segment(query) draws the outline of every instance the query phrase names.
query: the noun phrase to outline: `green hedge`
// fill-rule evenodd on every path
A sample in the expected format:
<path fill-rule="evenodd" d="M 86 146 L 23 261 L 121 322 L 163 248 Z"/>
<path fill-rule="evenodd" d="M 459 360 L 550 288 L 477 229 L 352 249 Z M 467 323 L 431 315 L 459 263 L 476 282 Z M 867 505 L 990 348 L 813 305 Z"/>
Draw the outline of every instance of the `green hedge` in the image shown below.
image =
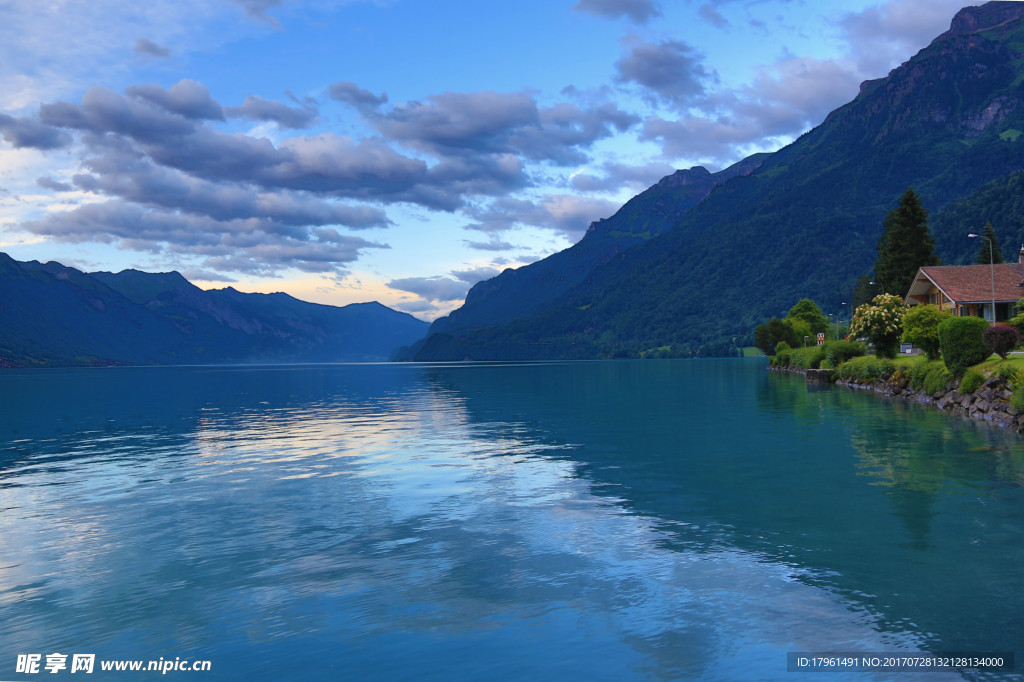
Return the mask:
<path fill-rule="evenodd" d="M 816 345 L 804 348 L 794 349 L 790 351 L 790 364 L 795 367 L 802 369 L 818 369 L 826 356 L 826 352 L 824 348 Z"/>
<path fill-rule="evenodd" d="M 826 344 L 826 358 L 828 362 L 832 367 L 837 368 L 852 358 L 865 355 L 866 349 L 862 343 L 855 341 L 850 341 L 840 340 Z"/>
<path fill-rule="evenodd" d="M 940 346 L 942 357 L 947 369 L 955 375 L 960 376 L 971 366 L 982 362 L 991 354 L 983 341 L 983 334 L 990 324 L 981 318 L 969 317 L 953 317 L 942 322 L 939 327 Z"/>
<path fill-rule="evenodd" d="M 895 363 L 888 359 L 880 359 L 874 356 L 863 356 L 854 358 L 840 365 L 837 370 L 837 376 L 841 379 L 852 379 L 862 381 L 873 381 L 879 379 L 884 375 L 891 375 L 896 369 Z"/>

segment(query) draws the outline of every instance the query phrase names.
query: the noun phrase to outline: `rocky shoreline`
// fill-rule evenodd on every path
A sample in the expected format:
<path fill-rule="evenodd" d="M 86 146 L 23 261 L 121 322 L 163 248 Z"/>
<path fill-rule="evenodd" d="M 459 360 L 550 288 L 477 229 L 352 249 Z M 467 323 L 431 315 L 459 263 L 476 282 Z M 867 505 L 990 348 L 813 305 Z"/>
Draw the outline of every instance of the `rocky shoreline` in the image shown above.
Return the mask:
<path fill-rule="evenodd" d="M 889 397 L 901 398 L 934 405 L 939 409 L 949 411 L 956 415 L 989 422 L 1024 434 L 1024 416 L 1016 411 L 1011 405 L 1012 388 L 1007 382 L 996 376 L 986 379 L 973 393 L 965 394 L 959 391 L 959 380 L 950 381 L 945 390 L 929 394 L 922 390 L 911 389 L 909 378 L 899 373 L 884 375 L 876 381 L 833 380 L 833 370 L 805 370 L 794 368 L 770 368 L 774 370 L 803 375 L 809 383 L 832 383 L 853 389 L 873 391 Z"/>

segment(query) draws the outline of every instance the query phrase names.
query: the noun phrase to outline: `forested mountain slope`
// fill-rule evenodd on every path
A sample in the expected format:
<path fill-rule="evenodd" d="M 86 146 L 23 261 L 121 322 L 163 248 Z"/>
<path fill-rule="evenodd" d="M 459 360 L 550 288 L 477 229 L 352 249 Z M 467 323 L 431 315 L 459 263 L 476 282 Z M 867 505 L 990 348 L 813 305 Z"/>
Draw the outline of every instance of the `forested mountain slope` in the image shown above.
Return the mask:
<path fill-rule="evenodd" d="M 1024 3 L 996 2 L 960 10 L 948 31 L 885 78 L 864 83 L 858 96 L 789 146 L 759 160 L 755 169 L 716 186 L 668 231 L 622 252 L 590 271 L 582 281 L 532 311 L 528 317 L 506 324 L 446 330 L 439 326 L 414 357 L 421 360 L 592 357 L 633 354 L 668 345 L 678 354 L 727 354 L 747 340 L 756 323 L 785 311 L 804 296 L 818 301 L 827 312 L 840 313 L 841 303 L 850 300 L 856 279 L 871 270 L 884 217 L 907 187 L 913 187 L 936 218 L 943 208 L 1009 181 L 1010 176 L 1024 169 L 1024 21 Z M 953 262 L 977 251 L 957 221 L 939 219 L 933 232 L 943 261 Z"/>

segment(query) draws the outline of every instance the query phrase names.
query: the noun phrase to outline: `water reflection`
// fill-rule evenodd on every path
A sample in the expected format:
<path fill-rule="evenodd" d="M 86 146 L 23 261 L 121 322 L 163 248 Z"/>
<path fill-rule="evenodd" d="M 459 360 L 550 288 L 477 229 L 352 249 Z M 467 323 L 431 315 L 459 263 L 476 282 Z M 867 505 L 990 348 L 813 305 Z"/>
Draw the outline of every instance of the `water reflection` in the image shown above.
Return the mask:
<path fill-rule="evenodd" d="M 348 675 L 402 680 L 413 671 L 446 678 L 539 677 L 765 679 L 784 678 L 786 650 L 889 650 L 975 644 L 954 613 L 922 598 L 921 591 L 941 587 L 959 610 L 973 595 L 987 605 L 967 626 L 984 617 L 1007 634 L 990 641 L 1016 645 L 1020 584 L 1015 489 L 1005 486 L 1015 453 L 987 466 L 906 460 L 902 436 L 873 433 L 891 423 L 841 393 L 800 393 L 798 384 L 772 383 L 760 366 L 744 363 L 657 362 L 529 365 L 375 366 L 95 370 L 1 375 L 0 448 L 0 651 L 7 652 L 87 651 L 113 658 L 204 657 L 232 676 L 265 679 Z M 944 565 L 963 545 L 941 540 L 975 523 L 1008 526 L 983 535 L 990 563 L 972 554 L 965 568 Z M 992 509 L 970 508 L 968 522 L 950 519 L 967 497 L 950 495 L 949 480 L 987 490 Z M 926 507 L 893 505 L 895 491 L 929 496 Z M 960 448 L 957 438 L 937 435 L 929 447 Z"/>

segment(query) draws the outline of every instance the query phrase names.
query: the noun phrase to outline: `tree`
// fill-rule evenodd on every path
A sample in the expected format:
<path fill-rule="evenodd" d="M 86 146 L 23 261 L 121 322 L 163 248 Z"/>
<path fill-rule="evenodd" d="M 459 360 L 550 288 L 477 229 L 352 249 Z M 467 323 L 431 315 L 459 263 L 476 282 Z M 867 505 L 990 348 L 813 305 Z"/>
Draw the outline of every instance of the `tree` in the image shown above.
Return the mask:
<path fill-rule="evenodd" d="M 903 316 L 903 341 L 913 344 L 924 351 L 930 360 L 935 360 L 939 358 L 940 345 L 939 332 L 939 325 L 950 317 L 949 313 L 933 305 L 916 305 L 908 309 Z"/>
<path fill-rule="evenodd" d="M 990 254 L 990 246 L 989 241 L 983 240 L 978 252 L 976 263 L 987 265 L 991 263 L 1006 263 L 1000 248 L 999 242 L 990 221 L 985 223 L 984 232 L 984 237 L 991 241 L 991 257 Z"/>
<path fill-rule="evenodd" d="M 829 326 L 829 321 L 816 304 L 812 301 L 806 298 L 800 300 L 794 307 L 790 309 L 786 317 L 786 321 L 797 320 L 804 322 L 812 335 L 825 332 Z M 797 325 L 793 325 L 795 329 Z"/>
<path fill-rule="evenodd" d="M 870 304 L 865 304 L 857 308 L 851 323 L 850 331 L 852 336 L 867 336 L 874 347 L 875 355 L 882 359 L 895 357 L 903 330 L 902 321 L 904 310 L 901 297 L 890 294 L 880 294 L 874 298 Z"/>
<path fill-rule="evenodd" d="M 853 308 L 855 309 L 861 305 L 870 302 L 872 298 L 882 292 L 880 285 L 873 281 L 870 276 L 865 274 L 859 278 L 853 292 L 852 299 Z"/>
<path fill-rule="evenodd" d="M 754 330 L 755 346 L 767 355 L 775 355 L 776 347 L 779 342 L 784 341 L 791 347 L 798 347 L 802 345 L 802 339 L 798 339 L 791 325 L 784 321 L 774 317 L 766 323 L 758 326 Z"/>
<path fill-rule="evenodd" d="M 1002 360 L 1006 360 L 1007 356 L 1020 341 L 1020 335 L 1013 327 L 999 326 L 992 326 L 983 331 L 983 342 L 988 349 L 993 353 L 999 355 Z"/>
<path fill-rule="evenodd" d="M 874 269 L 877 281 L 882 285 L 886 293 L 905 296 L 918 270 L 921 266 L 939 265 L 939 260 L 934 252 L 934 241 L 929 232 L 927 222 L 928 215 L 915 191 L 909 187 L 901 197 L 897 208 L 889 212 L 884 221 L 884 230 L 877 247 L 878 254 Z"/>

